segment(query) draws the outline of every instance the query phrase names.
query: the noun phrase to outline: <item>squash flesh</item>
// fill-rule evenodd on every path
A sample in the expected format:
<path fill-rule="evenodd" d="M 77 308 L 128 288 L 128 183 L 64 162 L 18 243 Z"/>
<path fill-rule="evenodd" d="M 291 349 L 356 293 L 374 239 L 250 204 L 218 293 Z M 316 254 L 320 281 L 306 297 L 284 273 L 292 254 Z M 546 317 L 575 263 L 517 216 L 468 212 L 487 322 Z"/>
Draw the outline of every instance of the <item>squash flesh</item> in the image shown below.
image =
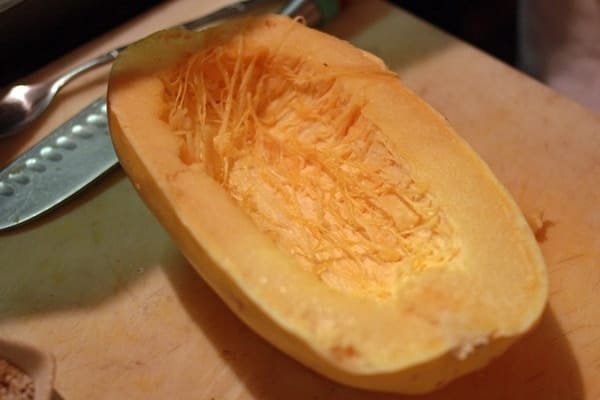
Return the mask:
<path fill-rule="evenodd" d="M 142 196 L 193 265 L 241 319 L 276 346 L 316 370 L 340 382 L 364 388 L 411 393 L 429 391 L 488 362 L 533 325 L 543 309 L 547 289 L 541 256 L 517 207 L 475 154 L 461 141 L 442 118 L 399 83 L 376 59 L 336 40 L 280 17 L 271 16 L 248 23 L 228 25 L 208 33 L 164 32 L 139 43 L 122 55 L 113 68 L 108 95 L 111 134 L 123 167 Z M 226 140 L 218 140 L 208 156 L 215 158 L 218 149 L 233 159 L 228 170 L 220 160 L 206 166 L 201 158 L 205 153 L 185 144 L 192 125 L 181 116 L 171 116 L 173 102 L 166 86 L 178 80 L 177 66 L 214 45 L 229 47 L 234 55 L 238 50 L 235 36 L 245 36 L 251 57 L 273 57 L 287 69 L 303 65 L 309 78 L 317 73 L 328 84 L 315 89 L 317 94 L 326 93 L 334 78 L 326 72 L 333 67 L 339 84 L 338 102 L 358 111 L 352 121 L 371 135 L 353 133 L 375 149 L 369 157 L 356 157 L 367 169 L 389 157 L 384 181 L 406 189 L 414 180 L 416 193 L 425 193 L 426 205 L 441 215 L 435 238 L 443 238 L 434 248 L 451 249 L 438 253 L 449 258 L 443 265 L 420 267 L 410 256 L 395 266 L 394 276 L 384 274 L 386 265 L 354 271 L 342 263 L 336 275 L 321 275 L 300 257 L 293 258 L 293 246 L 274 246 L 276 236 L 260 223 L 278 202 L 264 201 L 254 216 L 240 200 L 248 185 L 271 200 L 281 193 L 263 182 L 268 173 L 251 175 L 241 166 L 249 165 L 256 169 L 265 162 L 248 156 L 253 146 L 230 146 Z M 292 125 L 293 154 L 311 144 L 309 133 L 321 130 L 325 124 L 308 123 L 286 107 L 285 125 Z M 275 143 L 266 154 L 270 161 L 286 161 L 278 166 L 288 174 L 299 161 L 283 152 L 284 132 L 268 129 L 261 132 Z M 304 86 L 298 92 L 298 102 L 318 97 Z M 209 134 L 215 134 L 223 124 L 220 118 L 209 121 Z M 230 76 L 236 68 L 231 60 L 229 69 L 217 69 L 214 76 Z M 329 183 L 320 170 L 313 184 Z M 305 201 L 300 209 L 310 216 L 311 207 Z M 226 78 L 217 92 L 225 96 Z M 304 156 L 313 161 L 314 152 L 309 148 Z M 290 121 L 314 128 L 302 130 Z M 232 138 L 241 132 L 221 131 Z M 268 94 L 265 107 L 277 96 Z M 333 119 L 345 114 L 341 106 Z M 400 218 L 406 226 L 415 221 Z M 348 152 L 360 154 L 360 146 Z M 299 53 L 307 54 L 299 64 Z M 291 238 L 302 236 L 293 230 Z M 291 188 L 304 188 L 296 182 Z"/>
<path fill-rule="evenodd" d="M 364 96 L 347 92 L 341 81 L 345 78 L 362 78 L 390 74 L 379 69 L 351 69 L 321 64 L 316 68 L 300 56 L 294 59 L 285 58 L 265 48 L 257 50 L 246 46 L 242 35 L 229 41 L 210 46 L 190 56 L 163 72 L 165 120 L 181 140 L 180 158 L 188 165 L 197 163 L 230 194 L 235 201 L 270 238 L 296 259 L 301 267 L 316 274 L 323 282 L 331 287 L 357 295 L 385 300 L 394 296 L 399 269 L 406 274 L 424 269 L 446 267 L 459 250 L 447 216 L 435 203 L 433 194 L 418 185 L 399 159 L 391 153 L 379 128 L 363 114 Z"/>

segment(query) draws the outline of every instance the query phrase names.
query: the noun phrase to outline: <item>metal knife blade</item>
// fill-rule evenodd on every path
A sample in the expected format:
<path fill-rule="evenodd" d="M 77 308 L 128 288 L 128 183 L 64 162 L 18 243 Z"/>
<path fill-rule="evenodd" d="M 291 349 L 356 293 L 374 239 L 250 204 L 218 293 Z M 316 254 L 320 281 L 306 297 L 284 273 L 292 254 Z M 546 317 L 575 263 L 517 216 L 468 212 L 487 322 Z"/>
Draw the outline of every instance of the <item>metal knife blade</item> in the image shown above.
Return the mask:
<path fill-rule="evenodd" d="M 105 98 L 100 98 L 85 108 L 72 118 L 59 127 L 0 172 L 0 230 L 12 227 L 30 220 L 50 210 L 78 192 L 118 163 L 108 131 Z"/>

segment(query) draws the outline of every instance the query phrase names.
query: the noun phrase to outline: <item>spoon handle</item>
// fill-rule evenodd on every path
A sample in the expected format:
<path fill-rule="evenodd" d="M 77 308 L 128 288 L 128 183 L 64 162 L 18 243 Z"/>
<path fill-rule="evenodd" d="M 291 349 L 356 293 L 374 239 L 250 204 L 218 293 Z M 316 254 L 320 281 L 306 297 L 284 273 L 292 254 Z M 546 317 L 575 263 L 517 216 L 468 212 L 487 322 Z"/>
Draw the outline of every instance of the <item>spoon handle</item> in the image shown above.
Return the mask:
<path fill-rule="evenodd" d="M 212 23 L 243 14 L 281 2 L 281 0 L 244 0 L 233 4 L 222 7 L 213 12 L 198 18 L 173 26 L 193 30 L 205 27 Z M 74 78 L 90 70 L 114 61 L 117 57 L 128 45 L 125 45 L 109 51 L 83 63 L 78 65 L 61 75 L 55 78 L 50 87 L 53 94 L 56 94 L 60 89 Z"/>
<path fill-rule="evenodd" d="M 55 94 L 65 85 L 70 81 L 77 76 L 97 67 L 107 64 L 115 60 L 119 54 L 119 49 L 114 49 L 110 51 L 78 65 L 56 78 L 55 79 L 51 86 L 51 91 Z"/>
<path fill-rule="evenodd" d="M 244 0 L 233 4 L 222 7 L 211 13 L 184 23 L 176 25 L 187 29 L 194 30 L 225 19 L 240 15 L 281 2 L 281 0 Z M 107 64 L 115 60 L 120 53 L 128 46 L 125 45 L 109 51 L 83 63 L 78 65 L 48 82 L 52 96 L 56 95 L 60 89 L 61 89 L 74 78 L 97 67 Z"/>

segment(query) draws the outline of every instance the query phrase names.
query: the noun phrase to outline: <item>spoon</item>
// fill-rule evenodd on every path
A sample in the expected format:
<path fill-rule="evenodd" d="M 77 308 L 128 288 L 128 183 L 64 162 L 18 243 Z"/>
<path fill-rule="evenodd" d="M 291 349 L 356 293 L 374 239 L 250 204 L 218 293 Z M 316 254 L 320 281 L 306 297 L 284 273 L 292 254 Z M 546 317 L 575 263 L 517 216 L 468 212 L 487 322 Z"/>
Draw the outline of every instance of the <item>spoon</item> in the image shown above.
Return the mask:
<path fill-rule="evenodd" d="M 54 79 L 46 82 L 27 84 L 20 84 L 13 86 L 4 92 L 0 100 L 0 138 L 6 137 L 17 133 L 23 128 L 39 117 L 46 109 L 60 89 L 75 77 L 91 69 L 113 61 L 118 55 L 123 48 L 119 48 L 111 51 L 77 66 Z"/>
<path fill-rule="evenodd" d="M 0 93 L 0 139 L 16 134 L 39 117 L 47 108 L 58 92 L 70 81 L 77 76 L 92 69 L 113 61 L 127 46 L 122 46 L 81 64 L 61 75 L 45 82 L 15 85 Z M 244 0 L 234 4 L 225 6 L 209 14 L 176 26 L 191 30 L 194 30 L 224 19 L 269 6 L 282 0 Z M 298 7 L 295 3 L 303 4 L 312 2 L 292 0 L 287 4 L 288 12 L 298 11 Z M 288 8 L 294 4 L 293 10 Z"/>

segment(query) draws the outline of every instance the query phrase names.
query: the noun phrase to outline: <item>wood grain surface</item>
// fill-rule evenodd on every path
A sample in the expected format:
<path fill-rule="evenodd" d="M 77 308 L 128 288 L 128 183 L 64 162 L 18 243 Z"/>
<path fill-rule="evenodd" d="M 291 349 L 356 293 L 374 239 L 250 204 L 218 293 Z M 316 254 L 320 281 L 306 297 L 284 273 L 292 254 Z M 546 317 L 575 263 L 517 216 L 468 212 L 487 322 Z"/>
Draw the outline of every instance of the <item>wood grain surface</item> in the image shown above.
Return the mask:
<path fill-rule="evenodd" d="M 308 370 L 258 337 L 235 317 L 186 262 L 163 230 L 143 205 L 119 169 L 52 214 L 20 228 L 0 233 L 0 336 L 21 339 L 53 353 L 57 361 L 56 391 L 66 399 L 339 399 L 405 399 L 401 396 L 354 390 L 332 382 Z M 488 367 L 452 383 L 445 389 L 419 399 L 600 399 L 600 119 L 596 115 L 486 55 L 381 1 L 356 2 L 327 27 L 328 31 L 382 57 L 406 84 L 436 107 L 487 162 L 505 184 L 535 228 L 550 274 L 550 303 L 539 326 Z M 158 29 L 217 8 L 226 1 L 175 0 L 164 4 L 39 71 L 37 77 L 47 77 L 94 55 Z M 0 159 L 1 166 L 105 91 L 107 68 L 89 74 L 68 86 L 45 116 L 24 135 L 1 142 Z"/>

